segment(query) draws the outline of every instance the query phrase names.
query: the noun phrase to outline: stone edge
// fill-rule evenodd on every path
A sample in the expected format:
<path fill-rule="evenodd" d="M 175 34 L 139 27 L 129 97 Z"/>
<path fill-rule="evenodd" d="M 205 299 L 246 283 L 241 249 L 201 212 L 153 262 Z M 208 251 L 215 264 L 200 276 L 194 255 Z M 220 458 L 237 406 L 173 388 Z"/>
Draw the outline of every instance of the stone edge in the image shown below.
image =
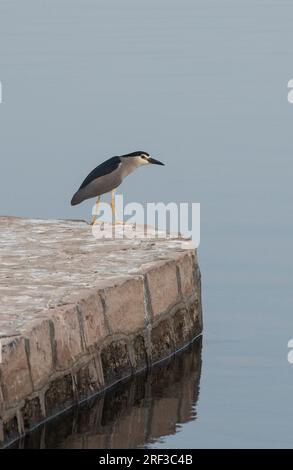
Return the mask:
<path fill-rule="evenodd" d="M 196 250 L 184 250 L 172 253 L 165 259 L 142 265 L 138 271 L 126 277 L 118 278 L 102 288 L 90 289 L 66 299 L 65 305 L 43 312 L 16 337 L 0 338 L 2 361 L 0 365 L 0 446 L 11 442 L 45 421 L 72 406 L 100 392 L 121 380 L 171 355 L 189 343 L 202 332 L 201 276 L 198 265 Z"/>

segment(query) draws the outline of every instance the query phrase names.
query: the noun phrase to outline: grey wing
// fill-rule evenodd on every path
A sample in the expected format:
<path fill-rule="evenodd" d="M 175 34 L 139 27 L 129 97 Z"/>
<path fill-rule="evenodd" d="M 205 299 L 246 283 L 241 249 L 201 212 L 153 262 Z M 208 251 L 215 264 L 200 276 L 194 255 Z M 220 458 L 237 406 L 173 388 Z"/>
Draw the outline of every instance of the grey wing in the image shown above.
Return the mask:
<path fill-rule="evenodd" d="M 117 156 L 109 159 L 96 167 L 85 179 L 81 185 L 78 191 L 73 196 L 71 201 L 71 205 L 76 205 L 89 198 L 94 197 L 100 194 L 107 192 L 115 187 L 113 184 L 114 182 L 111 173 L 116 174 L 116 178 L 118 176 L 116 171 L 121 163 L 121 159 Z M 117 185 L 120 184 L 120 180 L 117 178 Z M 103 176 L 106 177 L 99 181 L 99 178 Z"/>
<path fill-rule="evenodd" d="M 104 176 L 112 172 L 117 169 L 121 162 L 120 157 L 119 159 L 118 155 L 107 160 L 101 164 L 97 166 L 94 170 L 92 170 L 82 183 L 79 189 L 81 189 L 85 187 L 91 183 L 94 180 L 102 176 Z"/>

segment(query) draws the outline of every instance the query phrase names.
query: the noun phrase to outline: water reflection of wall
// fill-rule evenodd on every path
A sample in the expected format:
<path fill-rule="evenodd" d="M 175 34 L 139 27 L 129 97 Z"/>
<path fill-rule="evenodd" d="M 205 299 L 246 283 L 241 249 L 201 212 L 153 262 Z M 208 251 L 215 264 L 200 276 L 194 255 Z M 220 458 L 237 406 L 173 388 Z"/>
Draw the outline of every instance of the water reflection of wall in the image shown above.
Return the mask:
<path fill-rule="evenodd" d="M 183 352 L 148 371 L 146 371 L 119 385 L 105 393 L 63 414 L 34 431 L 17 443 L 14 447 L 41 448 L 136 448 L 153 442 L 166 435 L 175 434 L 178 425 L 196 418 L 196 406 L 199 394 L 199 385 L 201 369 L 201 338 Z"/>

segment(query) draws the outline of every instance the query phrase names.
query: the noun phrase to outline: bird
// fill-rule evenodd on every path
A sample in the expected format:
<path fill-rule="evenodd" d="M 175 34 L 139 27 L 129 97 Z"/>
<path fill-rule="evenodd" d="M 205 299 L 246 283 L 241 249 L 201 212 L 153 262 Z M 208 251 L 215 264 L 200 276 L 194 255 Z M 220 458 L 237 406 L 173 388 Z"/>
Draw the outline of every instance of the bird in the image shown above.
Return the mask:
<path fill-rule="evenodd" d="M 118 156 L 114 156 L 101 163 L 88 174 L 77 191 L 73 196 L 71 200 L 71 205 L 74 206 L 90 198 L 97 197 L 96 204 L 96 214 L 97 214 L 101 198 L 101 195 L 111 192 L 111 199 L 112 219 L 116 224 L 115 205 L 115 189 L 123 182 L 124 178 L 138 168 L 149 164 L 164 165 L 162 162 L 153 158 L 146 151 L 136 151 L 134 152 Z M 91 224 L 94 225 L 98 216 L 94 214 Z"/>

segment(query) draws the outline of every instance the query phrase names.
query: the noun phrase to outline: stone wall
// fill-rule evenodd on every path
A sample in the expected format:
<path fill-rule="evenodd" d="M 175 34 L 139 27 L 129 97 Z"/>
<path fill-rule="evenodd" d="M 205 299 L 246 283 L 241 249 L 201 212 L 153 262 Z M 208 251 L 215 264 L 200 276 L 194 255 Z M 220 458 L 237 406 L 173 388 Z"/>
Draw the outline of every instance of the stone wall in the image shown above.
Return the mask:
<path fill-rule="evenodd" d="M 9 265 L 9 274 L 15 269 L 14 280 L 6 279 L 6 287 L 13 291 L 16 275 L 28 276 L 22 290 L 27 298 L 20 309 L 15 296 L 5 297 L 1 291 L 0 334 L 1 357 L 0 362 L 0 442 L 7 443 L 22 435 L 46 419 L 91 396 L 122 379 L 167 357 L 188 343 L 202 332 L 202 320 L 200 274 L 195 251 L 191 249 L 181 249 L 176 241 L 156 241 L 152 244 L 127 242 L 109 246 L 106 242 L 95 243 L 91 240 L 84 252 L 83 261 L 87 263 L 90 282 L 84 285 L 84 279 L 80 274 L 81 284 L 77 289 L 70 274 L 75 271 L 76 258 L 70 240 L 74 238 L 76 226 L 64 223 L 66 230 L 56 221 L 54 240 L 48 236 L 46 222 L 28 224 L 20 219 L 5 219 L 3 227 L 11 230 L 11 224 L 20 232 L 19 242 L 22 254 L 28 235 L 36 238 L 36 243 L 32 249 L 23 254 L 23 268 L 18 267 L 22 263 L 7 258 L 7 250 L 1 262 Z M 123 267 L 114 275 L 93 280 L 93 255 L 97 256 L 98 263 L 104 263 L 106 273 L 113 269 L 111 262 Z M 57 249 L 67 266 L 62 282 L 53 284 L 49 290 L 51 277 L 62 270 L 55 255 Z M 89 241 L 87 226 L 82 226 L 79 249 L 83 251 Z M 46 259 L 39 254 L 40 246 L 46 240 Z M 56 230 L 63 230 L 62 241 L 56 243 Z M 35 288 L 41 289 L 44 295 L 26 294 Z M 50 295 L 46 305 L 42 304 L 45 295 Z M 42 285 L 38 286 L 40 276 L 43 280 Z M 130 251 L 136 249 L 136 258 Z M 80 265 L 80 270 L 83 274 L 85 267 Z M 75 247 L 77 259 L 80 251 Z M 31 278 L 34 274 L 36 279 L 34 284 Z M 127 262 L 130 256 L 132 263 Z"/>
<path fill-rule="evenodd" d="M 201 367 L 201 336 L 190 345 L 178 354 L 156 365 L 137 374 L 102 393 L 90 399 L 45 423 L 15 442 L 11 447 L 23 449 L 54 449 L 58 448 L 69 449 L 124 449 L 140 448 L 146 444 L 151 443 L 167 435 L 175 434 L 178 430 L 178 426 L 197 418 L 197 402 L 199 394 Z"/>

